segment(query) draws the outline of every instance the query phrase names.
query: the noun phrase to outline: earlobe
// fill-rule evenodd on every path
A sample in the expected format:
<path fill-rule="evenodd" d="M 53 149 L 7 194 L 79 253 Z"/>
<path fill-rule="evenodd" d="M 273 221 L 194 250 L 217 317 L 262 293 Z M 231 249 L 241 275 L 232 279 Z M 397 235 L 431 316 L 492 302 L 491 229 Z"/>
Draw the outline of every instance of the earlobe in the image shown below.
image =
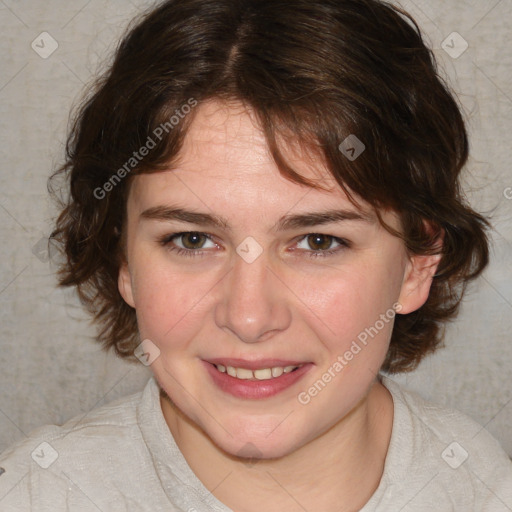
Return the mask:
<path fill-rule="evenodd" d="M 133 297 L 133 293 L 131 281 L 131 277 L 129 269 L 127 263 L 123 263 L 120 267 L 118 277 L 118 288 L 121 295 L 127 304 L 134 308 L 135 308 L 135 302 Z"/>

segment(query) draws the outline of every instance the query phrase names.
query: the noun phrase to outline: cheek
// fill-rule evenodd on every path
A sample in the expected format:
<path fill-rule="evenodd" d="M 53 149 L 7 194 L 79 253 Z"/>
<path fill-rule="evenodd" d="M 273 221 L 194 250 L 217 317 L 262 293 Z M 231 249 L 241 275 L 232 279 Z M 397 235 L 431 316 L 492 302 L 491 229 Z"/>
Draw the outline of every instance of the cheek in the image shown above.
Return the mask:
<path fill-rule="evenodd" d="M 304 281 L 301 291 L 300 296 L 307 307 L 309 321 L 319 335 L 332 350 L 345 351 L 360 334 L 364 340 L 364 332 L 370 331 L 375 337 L 375 326 L 377 322 L 378 337 L 382 339 L 389 336 L 392 328 L 392 305 L 396 302 L 399 292 L 399 274 L 382 262 L 378 264 L 353 266 L 348 270 L 341 269 L 335 274 L 320 279 Z M 387 313 L 388 317 L 384 323 L 378 319 Z"/>
<path fill-rule="evenodd" d="M 204 312 L 201 306 L 201 298 L 206 296 L 211 286 L 203 279 L 177 271 L 171 272 L 157 264 L 141 265 L 134 285 L 137 317 L 141 338 L 149 338 L 159 345 L 167 344 L 171 341 L 176 344 L 182 339 L 191 339 L 200 326 L 200 320 Z"/>

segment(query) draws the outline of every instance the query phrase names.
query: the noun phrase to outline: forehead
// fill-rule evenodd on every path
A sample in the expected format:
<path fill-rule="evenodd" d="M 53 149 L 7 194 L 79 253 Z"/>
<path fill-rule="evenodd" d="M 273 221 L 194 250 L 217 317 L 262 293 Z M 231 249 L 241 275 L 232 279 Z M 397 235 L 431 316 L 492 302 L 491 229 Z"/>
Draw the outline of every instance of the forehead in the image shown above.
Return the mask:
<path fill-rule="evenodd" d="M 252 108 L 237 101 L 228 102 L 216 100 L 210 100 L 200 105 L 185 139 L 180 155 L 185 167 L 206 168 L 209 175 L 217 171 L 220 178 L 226 175 L 231 178 L 242 175 L 246 178 L 260 174 L 268 175 L 270 171 L 279 171 L 269 151 L 267 140 Z M 323 164 L 319 155 L 313 155 L 291 137 L 287 141 L 280 139 L 280 147 L 290 165 L 299 173 L 309 179 L 324 180 L 334 185 L 334 180 Z"/>
<path fill-rule="evenodd" d="M 270 153 L 266 139 L 252 111 L 240 103 L 211 100 L 200 105 L 191 124 L 178 157 L 168 171 L 133 176 L 129 199 L 129 210 L 136 210 L 139 215 L 149 208 L 168 205 L 220 214 L 224 216 L 253 222 L 268 219 L 269 223 L 289 211 L 299 212 L 340 209 L 358 211 L 328 171 L 320 156 L 307 151 L 297 144 L 286 143 L 280 146 L 288 163 L 296 172 L 322 186 L 326 190 L 316 189 L 292 181 L 281 174 Z M 356 198 L 360 208 L 367 216 L 374 216 L 373 209 L 360 198 Z"/>
<path fill-rule="evenodd" d="M 228 102 L 216 100 L 204 101 L 197 109 L 178 157 L 169 170 L 177 174 L 187 174 L 191 179 L 195 179 L 194 175 L 201 174 L 200 179 L 218 183 L 222 186 L 240 180 L 253 187 L 258 184 L 262 190 L 269 187 L 269 177 L 276 179 L 280 173 L 269 151 L 267 142 L 252 110 L 237 101 Z M 293 146 L 289 144 L 284 149 L 288 163 L 298 172 L 308 179 L 312 178 L 326 188 L 334 189 L 339 187 L 318 157 L 308 154 L 297 144 Z M 150 182 L 165 181 L 164 173 L 152 173 L 133 176 L 134 186 L 142 193 Z M 294 183 L 289 180 L 284 180 L 283 186 L 288 184 L 288 188 L 300 187 L 303 193 L 309 189 Z"/>

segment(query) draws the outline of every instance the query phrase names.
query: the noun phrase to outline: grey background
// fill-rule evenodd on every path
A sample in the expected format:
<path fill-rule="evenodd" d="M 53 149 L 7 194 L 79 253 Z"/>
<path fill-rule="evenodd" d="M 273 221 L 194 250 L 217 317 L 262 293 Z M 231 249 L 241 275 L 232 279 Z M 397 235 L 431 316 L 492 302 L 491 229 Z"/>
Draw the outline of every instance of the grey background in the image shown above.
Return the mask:
<path fill-rule="evenodd" d="M 103 68 L 116 41 L 132 17 L 151 2 L 116 0 L 69 1 L 0 0 L 0 101 L 1 123 L 0 150 L 0 337 L 0 452 L 39 425 L 62 422 L 127 394 L 140 390 L 151 373 L 146 367 L 123 362 L 110 354 L 105 354 L 93 340 L 94 330 L 71 290 L 56 290 L 54 270 L 46 255 L 36 249 L 50 232 L 56 211 L 46 192 L 46 179 L 63 156 L 68 113 L 96 72 Z M 446 348 L 424 361 L 414 374 L 394 378 L 430 400 L 459 409 L 486 427 L 512 456 L 512 348 L 510 331 L 512 324 L 512 205 L 511 136 L 512 103 L 511 28 L 512 0 L 402 1 L 424 30 L 440 62 L 442 76 L 446 76 L 462 102 L 471 136 L 471 160 L 466 170 L 465 189 L 469 201 L 477 210 L 494 215 L 492 263 L 483 276 L 470 287 L 459 318 L 447 328 Z M 59 45 L 55 52 L 43 59 L 31 46 L 32 41 L 43 54 L 51 48 L 51 40 L 40 34 L 46 30 Z M 452 32 L 457 32 L 470 46 L 456 59 L 445 51 L 460 52 L 464 41 Z"/>

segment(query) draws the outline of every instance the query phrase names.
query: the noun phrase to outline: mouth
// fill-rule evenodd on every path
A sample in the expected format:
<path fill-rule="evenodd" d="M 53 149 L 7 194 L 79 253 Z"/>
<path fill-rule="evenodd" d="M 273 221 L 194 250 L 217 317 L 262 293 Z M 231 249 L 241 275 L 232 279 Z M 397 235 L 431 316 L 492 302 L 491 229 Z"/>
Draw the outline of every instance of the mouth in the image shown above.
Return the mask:
<path fill-rule="evenodd" d="M 313 367 L 313 363 L 307 362 L 276 360 L 247 361 L 234 359 L 216 359 L 203 362 L 215 386 L 222 391 L 238 398 L 249 399 L 262 399 L 271 397 L 284 391 L 296 383 Z"/>

